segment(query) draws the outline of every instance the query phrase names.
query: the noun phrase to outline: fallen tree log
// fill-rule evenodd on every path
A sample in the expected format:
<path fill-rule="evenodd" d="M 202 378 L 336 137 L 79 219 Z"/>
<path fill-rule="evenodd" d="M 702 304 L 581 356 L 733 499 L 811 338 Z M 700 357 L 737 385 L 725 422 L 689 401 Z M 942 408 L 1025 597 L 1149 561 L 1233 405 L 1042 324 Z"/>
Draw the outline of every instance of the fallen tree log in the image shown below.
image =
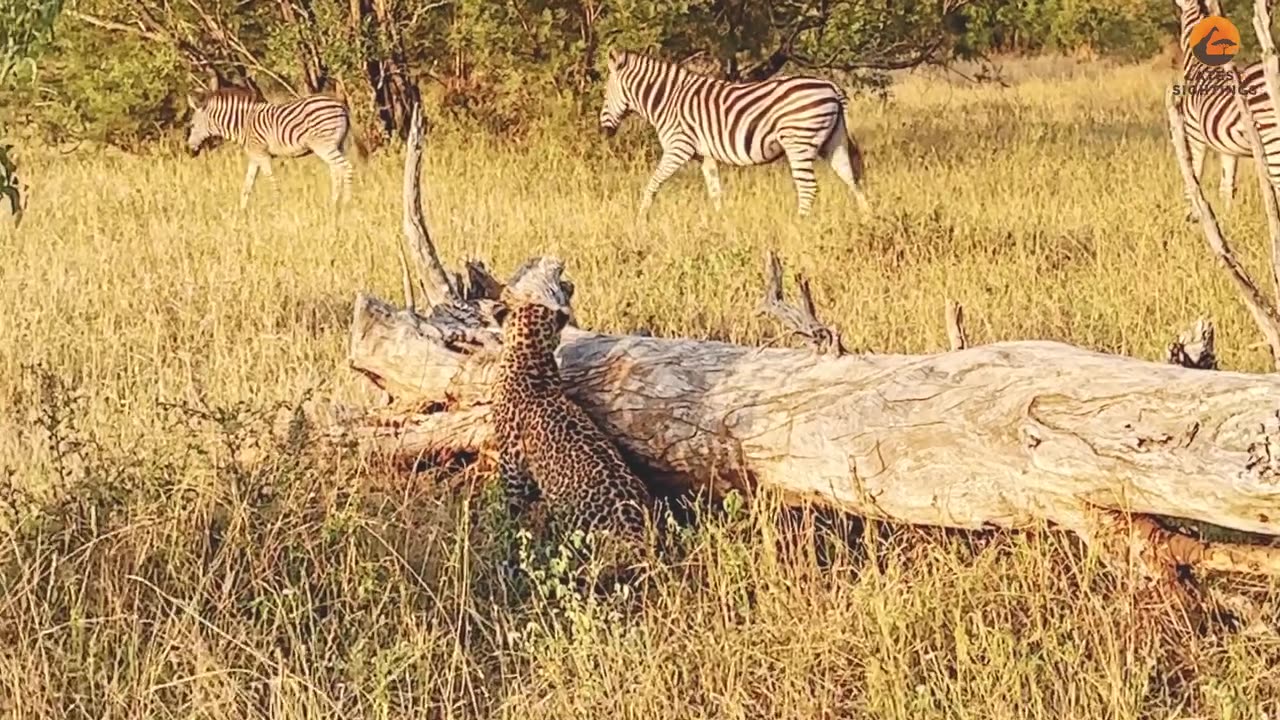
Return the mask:
<path fill-rule="evenodd" d="M 804 350 L 759 348 L 699 340 L 605 335 L 567 328 L 558 355 L 569 392 L 644 466 L 672 486 L 751 490 L 763 485 L 797 498 L 814 499 L 863 516 L 959 528 L 1024 528 L 1044 519 L 1072 526 L 1084 505 L 1192 519 L 1245 531 L 1280 535 L 1280 468 L 1264 458 L 1267 440 L 1279 440 L 1280 376 L 1201 371 L 1094 352 L 1055 342 L 1002 342 L 933 355 L 823 355 Z M 490 438 L 486 412 L 494 359 L 490 353 L 458 351 L 441 340 L 448 332 L 361 295 L 352 331 L 350 362 L 397 397 L 438 408 L 387 439 L 401 455 L 450 449 L 481 452 Z"/>
<path fill-rule="evenodd" d="M 1173 516 L 1243 531 L 1280 535 L 1280 377 L 1195 369 L 1100 353 L 1057 342 L 1000 342 L 929 355 L 848 354 L 835 331 L 818 322 L 804 281 L 800 306 L 788 307 L 781 300 L 781 267 L 770 255 L 764 308 L 818 345 L 819 350 L 753 347 L 692 339 L 608 335 L 571 326 L 564 330 L 558 356 L 569 393 L 612 435 L 644 476 L 666 489 L 774 491 L 794 501 L 811 501 L 869 518 L 964 529 L 1061 526 L 1098 545 L 1138 547 L 1156 566 L 1179 562 L 1205 567 L 1280 574 L 1280 551 L 1262 546 L 1211 544 L 1169 533 L 1145 521 L 1120 527 L 1118 516 Z M 479 263 L 468 263 L 468 282 L 440 266 L 416 204 L 421 128 L 416 112 L 406 170 L 405 231 L 430 308 L 416 311 L 408 279 L 404 310 L 362 293 L 356 297 L 350 337 L 349 364 L 391 395 L 393 404 L 352 429 L 366 445 L 403 459 L 486 453 L 493 439 L 488 410 L 502 337 L 490 309 L 500 283 Z M 966 346 L 958 312 L 954 316 L 953 344 Z"/>

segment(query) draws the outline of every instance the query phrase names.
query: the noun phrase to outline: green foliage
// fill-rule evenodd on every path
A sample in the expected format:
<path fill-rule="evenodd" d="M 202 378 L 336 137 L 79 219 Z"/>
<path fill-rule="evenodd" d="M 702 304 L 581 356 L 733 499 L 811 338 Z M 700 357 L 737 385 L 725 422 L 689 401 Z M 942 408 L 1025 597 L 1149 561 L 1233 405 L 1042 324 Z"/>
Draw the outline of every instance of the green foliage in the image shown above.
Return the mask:
<path fill-rule="evenodd" d="M 0 106 L 52 139 L 84 138 L 132 148 L 157 139 L 183 122 L 183 93 L 201 90 L 209 67 L 233 82 L 251 78 L 272 96 L 317 85 L 342 91 L 357 114 L 357 126 L 391 132 L 395 119 L 386 78 L 397 73 L 421 87 L 435 131 L 484 132 L 506 140 L 545 131 L 587 137 L 602 90 L 599 80 L 608 48 L 621 46 L 679 60 L 699 54 L 728 72 L 746 71 L 786 47 L 793 59 L 782 71 L 833 74 L 852 90 L 887 85 L 886 69 L 911 63 L 927 47 L 935 59 L 972 58 L 997 53 L 1071 52 L 1082 49 L 1127 60 L 1150 57 L 1175 38 L 1177 15 L 1169 0 L 980 0 L 957 8 L 943 0 L 907 3 L 880 0 L 445 0 L 426 4 L 394 0 L 368 5 L 326 0 L 289 3 L 160 3 L 155 0 L 85 0 L 79 9 L 100 22 L 66 18 L 55 42 L 47 30 L 61 0 L 39 5 L 10 5 L 0 19 L 5 47 L 36 47 L 50 50 L 36 84 L 20 89 L 0 85 Z M 1250 11 L 1248 0 L 1229 0 L 1224 11 L 1245 28 Z"/>
<path fill-rule="evenodd" d="M 26 77 L 34 77 L 36 68 L 35 59 L 50 41 L 54 22 L 62 8 L 63 0 L 4 0 L 0 5 L 0 89 L 6 86 L 25 71 Z"/>
<path fill-rule="evenodd" d="M 187 85 L 180 58 L 171 48 L 128 35 L 105 35 L 79 24 L 67 23 L 54 44 L 42 71 L 40 84 L 20 94 L 14 109 L 25 111 L 20 119 L 24 124 L 37 129 L 48 139 L 58 142 L 80 139 L 135 149 L 143 143 L 156 140 L 168 129 L 180 123 L 186 108 L 184 93 Z"/>

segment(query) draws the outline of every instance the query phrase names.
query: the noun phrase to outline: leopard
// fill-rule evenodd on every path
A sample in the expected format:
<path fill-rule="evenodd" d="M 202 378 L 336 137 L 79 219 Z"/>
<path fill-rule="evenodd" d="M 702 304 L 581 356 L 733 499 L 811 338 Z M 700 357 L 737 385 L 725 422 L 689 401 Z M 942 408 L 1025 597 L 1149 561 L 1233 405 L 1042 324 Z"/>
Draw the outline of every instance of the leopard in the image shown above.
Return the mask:
<path fill-rule="evenodd" d="M 531 297 L 506 285 L 498 297 L 503 340 L 492 404 L 498 459 L 498 478 L 511 516 L 532 519 L 530 524 L 544 529 L 557 520 L 596 538 L 598 552 L 613 569 L 625 573 L 645 565 L 644 552 L 660 523 L 649 488 L 624 459 L 617 445 L 579 404 L 565 394 L 565 386 L 555 355 L 564 328 L 572 321 L 572 311 L 563 295 Z"/>

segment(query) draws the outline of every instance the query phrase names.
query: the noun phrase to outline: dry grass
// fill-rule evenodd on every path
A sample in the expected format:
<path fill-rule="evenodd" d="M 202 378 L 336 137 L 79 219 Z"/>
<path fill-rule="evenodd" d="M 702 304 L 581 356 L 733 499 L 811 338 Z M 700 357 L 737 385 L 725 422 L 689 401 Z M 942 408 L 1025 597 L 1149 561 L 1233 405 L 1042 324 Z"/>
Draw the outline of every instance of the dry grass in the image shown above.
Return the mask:
<path fill-rule="evenodd" d="M 235 444 L 259 437 L 253 413 L 309 392 L 367 402 L 370 388 L 344 366 L 345 326 L 356 289 L 398 297 L 399 157 L 385 154 L 358 168 L 354 207 L 338 226 L 326 220 L 327 178 L 318 162 L 277 163 L 278 189 L 262 183 L 249 217 L 234 213 L 243 158 L 226 149 L 202 160 L 91 156 L 28 159 L 33 202 L 20 234 L 0 228 L 0 475 L 7 483 L 0 561 L 0 708 L 11 717 L 848 717 L 1257 718 L 1280 709 L 1277 641 L 1189 627 L 1174 611 L 1137 607 L 1130 588 L 1061 538 L 867 532 L 862 550 L 779 553 L 777 514 L 763 508 L 710 522 L 684 540 L 688 553 L 636 602 L 590 603 L 554 596 L 555 577 L 528 586 L 504 578 L 496 566 L 512 539 L 487 498 L 440 497 L 429 477 L 407 478 L 293 441 L 275 448 L 276 464 L 250 472 L 228 459 Z M 1048 337 L 1135 356 L 1157 357 L 1174 333 L 1203 313 L 1215 319 L 1224 367 L 1262 372 L 1268 361 L 1246 314 L 1184 213 L 1160 105 L 1163 69 L 1060 66 L 1024 71 L 1010 90 L 910 78 L 891 103 L 859 102 L 853 125 L 867 149 L 872 214 L 861 217 L 827 170 L 811 222 L 794 222 L 792 188 L 783 168 L 724 171 L 726 213 L 710 212 L 696 168 L 686 169 L 662 191 L 646 228 L 632 224 L 637 197 L 656 155 L 647 129 L 633 126 L 611 147 L 497 150 L 445 139 L 427 149 L 428 213 L 447 260 L 474 253 L 504 272 L 532 253 L 567 257 L 584 325 L 757 342 L 774 329 L 752 316 L 766 247 L 812 277 L 817 300 L 854 347 L 910 353 L 944 348 L 943 298 L 965 303 L 971 341 Z M 1252 268 L 1262 268 L 1262 223 L 1251 164 L 1242 164 L 1239 203 L 1225 224 Z M 838 533 L 801 526 L 798 535 L 826 548 Z M 1271 588 L 1258 588 L 1272 624 L 1280 608 Z"/>

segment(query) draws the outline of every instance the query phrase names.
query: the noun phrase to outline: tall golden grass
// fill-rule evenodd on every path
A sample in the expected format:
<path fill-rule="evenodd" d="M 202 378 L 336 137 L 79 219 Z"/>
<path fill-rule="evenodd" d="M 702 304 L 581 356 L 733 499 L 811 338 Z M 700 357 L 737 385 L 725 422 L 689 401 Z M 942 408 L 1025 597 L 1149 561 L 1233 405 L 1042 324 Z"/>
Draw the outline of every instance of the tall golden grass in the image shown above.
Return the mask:
<path fill-rule="evenodd" d="M 1280 640 L 1190 624 L 1176 609 L 1142 606 L 1127 580 L 1105 571 L 1071 540 L 1053 535 L 971 535 L 824 524 L 765 505 L 709 518 L 683 539 L 686 552 L 636 598 L 595 601 L 557 593 L 559 578 L 511 579 L 498 567 L 514 541 L 480 473 L 406 475 L 306 443 L 303 433 L 268 446 L 273 463 L 249 470 L 234 462 L 238 444 L 262 441 L 262 414 L 312 393 L 347 402 L 372 402 L 371 389 L 344 364 L 347 319 L 357 289 L 397 298 L 400 157 L 384 153 L 357 167 L 353 204 L 336 224 L 327 215 L 327 174 L 315 159 L 276 163 L 276 185 L 261 179 L 247 216 L 234 211 L 244 159 L 231 147 L 200 159 L 85 154 L 26 158 L 32 203 L 20 232 L 0 228 L 0 507 L 0 707 L 8 717 L 743 717 L 1257 718 L 1280 711 Z M 504 273 L 533 253 L 566 258 L 580 323 L 594 328 L 763 342 L 776 329 L 752 313 L 762 288 L 761 254 L 771 248 L 812 279 L 817 301 L 853 347 L 883 352 L 927 352 L 945 347 L 944 298 L 964 303 L 971 342 L 1044 337 L 1151 359 L 1196 316 L 1213 317 L 1224 367 L 1263 372 L 1269 363 L 1247 314 L 1185 214 L 1161 105 L 1166 69 L 1041 62 L 1018 67 L 1009 89 L 910 76 L 890 101 L 856 100 L 850 122 L 866 150 L 871 213 L 862 215 L 825 168 L 813 218 L 798 223 L 786 167 L 723 169 L 725 212 L 712 212 L 696 168 L 685 169 L 659 195 L 648 223 L 634 223 L 637 198 L 657 156 L 556 146 L 504 147 L 446 138 L 430 143 L 424 173 L 429 219 L 444 259 L 476 255 Z M 1264 226 L 1251 164 L 1242 163 L 1237 206 L 1224 221 L 1244 260 L 1262 276 Z M 1248 586 L 1273 626 L 1280 607 L 1273 587 Z M 446 492 L 461 480 L 479 492 Z"/>

